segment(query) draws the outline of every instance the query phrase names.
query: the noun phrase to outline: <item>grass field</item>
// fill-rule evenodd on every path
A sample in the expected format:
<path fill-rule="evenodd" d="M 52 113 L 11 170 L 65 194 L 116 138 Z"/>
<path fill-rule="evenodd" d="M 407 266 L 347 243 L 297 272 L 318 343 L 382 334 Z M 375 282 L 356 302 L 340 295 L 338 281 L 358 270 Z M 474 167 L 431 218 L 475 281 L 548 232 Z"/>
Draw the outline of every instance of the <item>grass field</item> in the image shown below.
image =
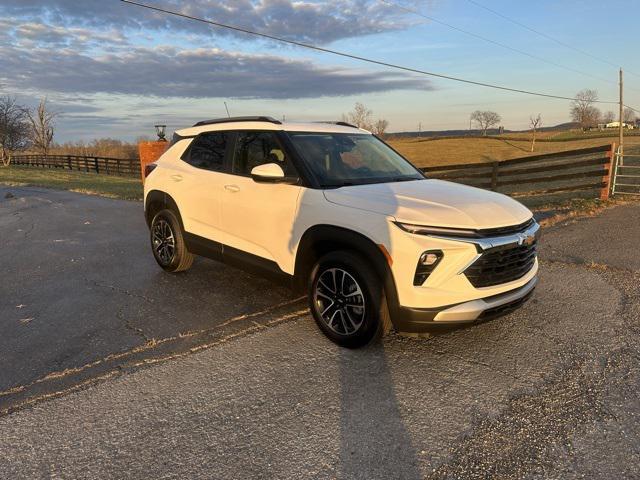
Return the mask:
<path fill-rule="evenodd" d="M 0 167 L 0 184 L 12 186 L 35 186 L 52 188 L 127 200 L 142 200 L 143 192 L 141 181 L 136 178 L 120 177 L 64 170 L 17 166 Z"/>
<path fill-rule="evenodd" d="M 540 137 L 541 141 L 536 141 L 535 152 L 530 152 L 530 140 L 522 133 L 483 138 L 471 137 L 441 138 L 401 138 L 395 139 L 391 137 L 388 141 L 393 147 L 419 167 L 453 164 L 492 162 L 533 155 L 586 148 L 608 144 L 618 140 L 614 135 L 602 136 L 602 132 L 588 132 L 583 137 L 579 134 L 570 134 L 566 132 L 543 132 Z M 631 147 L 640 145 L 640 135 L 633 134 L 625 136 L 625 144 Z"/>

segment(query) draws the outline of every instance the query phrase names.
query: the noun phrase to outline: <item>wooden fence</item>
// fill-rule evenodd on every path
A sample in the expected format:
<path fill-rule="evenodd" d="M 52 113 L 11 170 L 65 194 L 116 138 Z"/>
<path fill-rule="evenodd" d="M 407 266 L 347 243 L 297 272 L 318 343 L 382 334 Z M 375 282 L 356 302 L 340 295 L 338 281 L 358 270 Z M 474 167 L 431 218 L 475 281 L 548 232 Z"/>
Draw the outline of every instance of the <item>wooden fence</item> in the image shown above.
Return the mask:
<path fill-rule="evenodd" d="M 70 155 L 13 155 L 11 163 L 15 165 L 24 165 L 38 167 L 75 170 L 102 174 L 140 177 L 140 163 L 139 159 L 127 159 L 104 157 Z"/>
<path fill-rule="evenodd" d="M 604 199 L 608 198 L 611 185 L 611 176 L 613 152 L 611 144 L 603 146 L 527 157 L 501 161 L 473 164 L 446 165 L 422 168 L 428 177 L 446 180 L 492 190 L 518 198 L 530 205 L 554 200 L 560 197 L 575 196 L 598 197 Z"/>
<path fill-rule="evenodd" d="M 518 198 L 530 205 L 549 202 L 566 197 L 575 196 L 608 198 L 611 186 L 612 160 L 614 156 L 611 144 L 596 147 L 486 163 L 446 165 L 422 168 L 428 177 L 446 180 L 492 190 Z M 136 159 L 124 159 L 88 156 L 62 155 L 15 155 L 12 159 L 12 164 L 49 168 L 56 168 L 115 175 L 140 177 L 140 161 Z"/>

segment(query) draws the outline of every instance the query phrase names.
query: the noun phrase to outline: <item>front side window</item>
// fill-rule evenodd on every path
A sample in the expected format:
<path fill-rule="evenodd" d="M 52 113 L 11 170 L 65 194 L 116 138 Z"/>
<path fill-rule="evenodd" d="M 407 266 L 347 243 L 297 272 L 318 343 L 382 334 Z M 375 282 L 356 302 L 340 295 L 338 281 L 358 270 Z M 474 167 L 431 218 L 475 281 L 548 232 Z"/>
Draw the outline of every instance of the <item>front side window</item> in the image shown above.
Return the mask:
<path fill-rule="evenodd" d="M 188 163 L 195 167 L 215 171 L 223 171 L 226 152 L 230 141 L 230 132 L 208 132 L 200 135 L 192 141 L 193 142 L 183 158 Z"/>
<path fill-rule="evenodd" d="M 271 163 L 279 164 L 287 177 L 294 177 L 297 175 L 291 161 L 287 157 L 284 149 L 278 140 L 274 132 L 247 131 L 238 133 L 234 155 L 233 164 L 233 173 L 245 176 L 250 176 L 252 169 L 260 165 Z"/>
<path fill-rule="evenodd" d="M 305 132 L 287 132 L 295 148 L 318 180 L 321 186 L 327 188 L 333 188 L 350 185 L 393 182 L 424 179 L 424 175 L 406 160 L 373 135 L 362 134 L 327 133 Z"/>

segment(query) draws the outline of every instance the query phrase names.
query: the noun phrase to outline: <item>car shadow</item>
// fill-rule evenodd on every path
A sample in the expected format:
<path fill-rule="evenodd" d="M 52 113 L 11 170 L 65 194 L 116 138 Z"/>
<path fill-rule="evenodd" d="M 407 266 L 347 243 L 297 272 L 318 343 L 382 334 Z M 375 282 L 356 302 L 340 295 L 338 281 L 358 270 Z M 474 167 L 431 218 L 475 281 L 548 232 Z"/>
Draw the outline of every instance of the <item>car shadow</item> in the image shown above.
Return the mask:
<path fill-rule="evenodd" d="M 386 479 L 399 478 L 410 480 L 423 478 L 419 470 L 417 452 L 408 429 L 402 420 L 404 416 L 398 403 L 393 380 L 383 343 L 359 350 L 339 349 L 339 366 L 341 401 L 340 430 L 339 478 L 350 479 Z"/>

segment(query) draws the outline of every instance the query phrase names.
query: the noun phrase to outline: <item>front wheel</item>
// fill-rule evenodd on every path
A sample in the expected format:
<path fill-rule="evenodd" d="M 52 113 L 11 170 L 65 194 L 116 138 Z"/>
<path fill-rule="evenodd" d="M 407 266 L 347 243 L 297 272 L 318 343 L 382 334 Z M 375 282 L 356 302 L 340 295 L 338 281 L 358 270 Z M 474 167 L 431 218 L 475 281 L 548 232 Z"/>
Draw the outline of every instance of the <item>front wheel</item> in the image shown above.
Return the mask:
<path fill-rule="evenodd" d="M 166 209 L 157 213 L 152 220 L 150 231 L 151 243 L 154 257 L 159 265 L 165 270 L 172 273 L 186 270 L 190 268 L 195 257 L 187 250 L 179 220 L 173 211 Z"/>
<path fill-rule="evenodd" d="M 309 299 L 311 311 L 318 326 L 328 338 L 339 345 L 350 348 L 362 347 L 377 340 L 390 329 L 391 324 L 383 286 L 379 276 L 367 262 L 357 254 L 347 251 L 336 251 L 323 256 L 312 269 L 309 282 Z"/>

